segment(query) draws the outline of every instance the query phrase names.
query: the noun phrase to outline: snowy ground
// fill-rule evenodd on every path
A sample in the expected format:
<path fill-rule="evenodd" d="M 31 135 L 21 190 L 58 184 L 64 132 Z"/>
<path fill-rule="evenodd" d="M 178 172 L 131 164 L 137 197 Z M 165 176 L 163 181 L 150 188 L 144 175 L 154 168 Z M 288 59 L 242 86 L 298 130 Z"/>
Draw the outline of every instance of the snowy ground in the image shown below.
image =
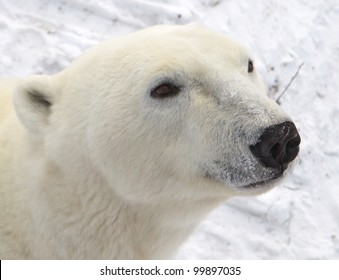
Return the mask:
<path fill-rule="evenodd" d="M 91 0 L 87 1 L 75 0 L 30 0 L 0 0 L 0 76 L 24 76 L 35 73 L 54 73 L 64 68 L 85 49 L 104 39 L 162 23 L 182 24 L 194 21 L 199 21 L 214 29 L 230 35 L 249 47 L 256 58 L 258 67 L 268 86 L 268 94 L 275 100 L 289 83 L 300 65 L 304 64 L 281 100 L 281 105 L 295 121 L 302 136 L 301 159 L 292 175 L 273 191 L 259 197 L 235 198 L 228 201 L 204 220 L 178 254 L 176 258 L 189 259 L 339 259 L 339 28 L 339 0 L 289 0 L 281 1 L 193 0 L 187 1 L 171 0 Z"/>

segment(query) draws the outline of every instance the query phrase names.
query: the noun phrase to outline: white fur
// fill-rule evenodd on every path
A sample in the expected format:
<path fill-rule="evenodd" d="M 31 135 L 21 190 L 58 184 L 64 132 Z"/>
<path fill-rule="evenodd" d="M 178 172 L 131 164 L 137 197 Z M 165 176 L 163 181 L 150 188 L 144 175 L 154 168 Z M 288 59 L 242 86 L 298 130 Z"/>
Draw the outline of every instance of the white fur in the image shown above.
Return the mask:
<path fill-rule="evenodd" d="M 256 143 L 262 131 L 268 126 L 280 123 L 289 119 L 278 106 L 265 96 L 264 87 L 257 72 L 247 73 L 248 54 L 246 50 L 228 38 L 198 25 L 193 24 L 185 26 L 163 26 L 150 28 L 125 37 L 105 42 L 87 51 L 68 68 L 54 76 L 35 76 L 19 81 L 5 79 L 0 82 L 0 259 L 146 259 L 169 258 L 205 215 L 223 201 L 233 195 L 262 193 L 270 188 L 267 184 L 251 188 L 244 187 L 274 177 L 273 171 L 262 166 L 250 152 L 249 145 Z M 174 97 L 162 99 L 150 98 L 150 90 L 164 80 L 180 85 L 180 93 Z M 15 113 L 10 101 L 12 91 Z"/>

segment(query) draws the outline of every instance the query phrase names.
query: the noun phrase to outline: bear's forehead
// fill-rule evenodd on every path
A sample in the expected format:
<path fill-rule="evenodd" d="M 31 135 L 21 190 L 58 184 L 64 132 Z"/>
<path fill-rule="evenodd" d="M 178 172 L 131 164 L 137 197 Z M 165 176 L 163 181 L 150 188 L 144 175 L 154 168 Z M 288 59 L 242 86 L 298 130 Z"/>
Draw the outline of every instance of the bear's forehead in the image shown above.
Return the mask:
<path fill-rule="evenodd" d="M 201 66 L 218 65 L 225 67 L 229 66 L 232 67 L 246 64 L 249 57 L 247 50 L 227 36 L 210 30 L 202 26 L 194 24 L 195 25 L 177 26 L 159 26 L 141 31 L 127 36 L 121 39 L 120 50 L 117 50 L 124 54 L 126 58 L 130 57 L 141 62 L 149 62 L 153 68 L 156 64 L 158 68 L 166 68 L 177 65 L 184 66 L 188 64 L 196 64 Z"/>
<path fill-rule="evenodd" d="M 224 34 L 212 31 L 198 24 L 188 24 L 190 25 L 179 26 L 165 25 L 157 26 L 142 30 L 119 38 L 115 38 L 98 45 L 96 49 L 100 48 L 99 53 L 110 56 L 118 52 L 120 57 L 133 57 L 133 59 L 145 59 L 160 58 L 165 56 L 172 57 L 174 61 L 179 58 L 190 60 L 193 56 L 196 60 L 203 59 L 209 59 L 226 60 L 230 62 L 242 63 L 248 59 L 248 50 Z"/>
<path fill-rule="evenodd" d="M 153 49 L 158 49 L 162 52 L 172 50 L 178 52 L 178 51 L 195 52 L 201 52 L 207 56 L 212 54 L 215 55 L 229 55 L 233 57 L 236 56 L 247 56 L 247 50 L 242 46 L 227 36 L 220 33 L 214 32 L 198 24 L 190 24 L 192 25 L 180 26 L 161 26 L 134 33 L 135 36 L 131 35 L 131 39 L 134 39 L 138 44 L 140 46 L 144 44 Z"/>
<path fill-rule="evenodd" d="M 181 26 L 158 26 L 139 31 L 122 37 L 112 39 L 98 45 L 87 51 L 80 59 L 73 63 L 72 68 L 82 73 L 85 71 L 98 74 L 117 76 L 121 75 L 137 77 L 138 73 L 144 75 L 151 77 L 159 77 L 167 75 L 171 72 L 181 75 L 180 73 L 187 74 L 191 77 L 202 77 L 208 74 L 213 76 L 213 73 L 219 73 L 219 75 L 225 75 L 240 69 L 246 69 L 249 56 L 247 50 L 237 43 L 228 37 L 220 33 L 214 32 L 202 26 L 195 24 Z M 129 69 L 128 73 L 119 70 L 122 69 Z M 87 64 L 85 68 L 83 64 Z"/>

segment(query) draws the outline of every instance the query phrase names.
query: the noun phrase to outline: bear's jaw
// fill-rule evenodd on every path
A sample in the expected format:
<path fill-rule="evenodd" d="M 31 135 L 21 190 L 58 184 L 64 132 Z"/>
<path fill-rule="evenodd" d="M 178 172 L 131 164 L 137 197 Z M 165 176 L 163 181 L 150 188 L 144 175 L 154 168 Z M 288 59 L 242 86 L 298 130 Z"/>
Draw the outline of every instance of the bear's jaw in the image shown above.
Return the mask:
<path fill-rule="evenodd" d="M 279 183 L 283 178 L 283 176 L 278 176 L 280 177 L 260 181 L 245 185 L 238 187 L 237 190 L 238 194 L 245 196 L 259 195 L 269 191 L 278 185 Z"/>
<path fill-rule="evenodd" d="M 270 168 L 266 170 L 259 165 L 257 169 L 255 169 L 256 173 L 243 167 L 241 172 L 238 172 L 239 176 L 235 177 L 230 170 L 234 170 L 237 168 L 230 165 L 222 164 L 218 164 L 218 166 L 210 169 L 204 168 L 202 172 L 203 172 L 203 177 L 208 180 L 211 184 L 215 185 L 216 184 L 225 189 L 229 189 L 232 195 L 254 195 L 261 194 L 268 191 L 274 187 L 285 177 L 286 173 L 286 169 L 272 169 Z M 289 167 L 287 170 L 291 169 Z"/>

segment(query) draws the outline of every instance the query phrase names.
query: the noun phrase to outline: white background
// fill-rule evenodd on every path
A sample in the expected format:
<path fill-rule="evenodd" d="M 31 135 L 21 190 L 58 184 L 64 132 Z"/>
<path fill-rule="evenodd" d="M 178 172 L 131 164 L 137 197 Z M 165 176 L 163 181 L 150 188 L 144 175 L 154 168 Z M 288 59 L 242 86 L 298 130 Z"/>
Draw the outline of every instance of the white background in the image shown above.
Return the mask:
<path fill-rule="evenodd" d="M 316 279 L 337 280 L 339 276 L 338 265 L 337 261 L 298 261 L 293 262 L 289 261 L 230 261 L 202 261 L 192 260 L 183 262 L 178 261 L 2 261 L 2 265 L 1 274 L 2 280 L 11 280 L 26 279 L 43 280 L 47 279 L 51 280 L 70 279 L 92 280 L 99 279 L 103 280 L 108 279 L 149 280 L 153 279 L 174 280 L 187 280 L 192 279 L 215 280 L 219 279 L 240 280 L 258 279 L 263 280 L 310 279 Z M 141 268 L 151 270 L 157 266 L 160 273 L 164 273 L 166 269 L 184 269 L 184 274 L 179 276 L 169 275 L 157 276 L 131 275 L 101 275 L 101 269 L 105 269 L 106 266 L 117 274 L 116 269 L 120 268 L 129 269 L 140 269 Z M 208 275 L 199 273 L 195 276 L 194 267 L 200 268 L 213 267 L 239 267 L 240 275 Z"/>
<path fill-rule="evenodd" d="M 185 259 L 339 259 L 339 64 L 339 0 L 287 0 L 283 1 L 193 0 L 184 1 L 154 0 L 94 0 L 86 1 L 0 0 L 0 76 L 23 76 L 39 73 L 53 74 L 64 68 L 85 49 L 107 38 L 127 33 L 157 24 L 182 24 L 194 21 L 199 21 L 240 41 L 250 49 L 256 59 L 256 64 L 267 85 L 269 97 L 276 99 L 289 83 L 300 65 L 304 64 L 281 100 L 281 105 L 295 121 L 302 138 L 301 157 L 292 175 L 273 191 L 259 197 L 235 198 L 228 201 L 209 215 L 179 252 L 176 258 Z"/>

